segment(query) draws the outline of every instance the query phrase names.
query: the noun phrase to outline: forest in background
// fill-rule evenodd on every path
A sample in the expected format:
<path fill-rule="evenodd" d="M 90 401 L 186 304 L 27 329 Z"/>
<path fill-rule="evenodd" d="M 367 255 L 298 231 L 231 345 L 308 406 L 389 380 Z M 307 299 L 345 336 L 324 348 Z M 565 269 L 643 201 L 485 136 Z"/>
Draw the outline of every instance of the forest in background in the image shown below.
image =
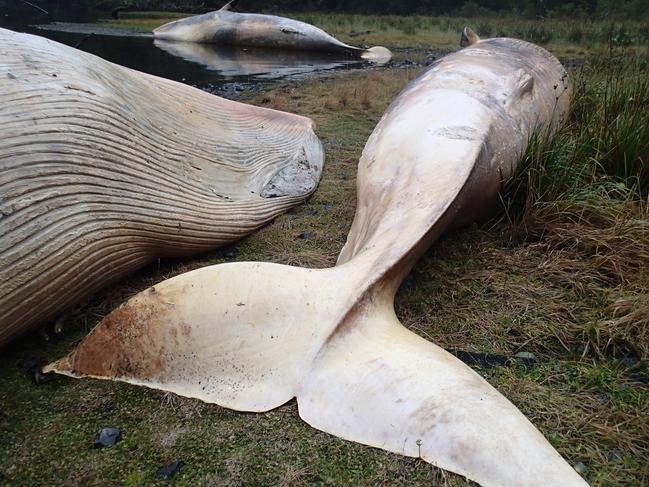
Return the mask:
<path fill-rule="evenodd" d="M 241 11 L 269 12 L 306 11 L 327 11 L 380 14 L 455 14 L 466 16 L 498 15 L 507 12 L 527 18 L 537 18 L 551 16 L 595 16 L 603 18 L 647 18 L 649 14 L 649 0 L 575 0 L 571 1 L 553 0 L 468 0 L 461 2 L 449 0 L 277 0 L 270 2 L 266 0 L 243 0 L 238 2 L 237 9 Z M 225 4 L 227 0 L 31 0 L 32 3 L 49 10 L 72 9 L 86 9 L 90 8 L 110 11 L 118 7 L 125 7 L 136 10 L 156 10 L 202 12 L 218 9 Z M 0 14 L 4 9 L 14 8 L 24 0 L 0 0 Z"/>

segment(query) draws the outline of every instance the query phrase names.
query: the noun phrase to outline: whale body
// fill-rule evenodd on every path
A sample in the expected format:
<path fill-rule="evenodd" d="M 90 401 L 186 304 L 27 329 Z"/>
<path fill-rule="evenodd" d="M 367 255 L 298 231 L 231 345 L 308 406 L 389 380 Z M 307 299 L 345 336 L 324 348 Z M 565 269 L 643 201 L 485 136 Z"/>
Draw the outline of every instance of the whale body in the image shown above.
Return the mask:
<path fill-rule="evenodd" d="M 335 53 L 360 58 L 379 63 L 390 61 L 391 55 L 390 50 L 379 46 L 366 49 L 356 47 L 343 43 L 321 29 L 307 23 L 283 17 L 270 15 L 232 12 L 229 4 L 219 10 L 174 21 L 154 29 L 153 34 L 155 38 L 176 41 L 268 48 L 289 49 Z"/>
<path fill-rule="evenodd" d="M 188 86 L 115 65 L 97 57 L 44 38 L 0 29 L 0 258 L 0 347 L 27 330 L 56 319 L 95 291 L 123 277 L 158 257 L 188 255 L 229 243 L 248 234 L 290 208 L 304 201 L 315 189 L 320 177 L 324 155 L 310 119 L 222 99 Z"/>
<path fill-rule="evenodd" d="M 359 163 L 357 210 L 348 238 L 335 268 L 307 269 L 267 263 L 235 263 L 207 267 L 174 277 L 138 295 L 108 315 L 74 351 L 46 369 L 76 377 L 111 379 L 161 389 L 241 411 L 268 411 L 296 397 L 300 416 L 313 427 L 352 441 L 422 459 L 487 486 L 581 487 L 587 484 L 513 404 L 457 358 L 405 328 L 394 313 L 394 297 L 403 279 L 426 249 L 445 231 L 481 217 L 497 200 L 502 179 L 510 176 L 534 132 L 553 132 L 566 117 L 571 89 L 566 71 L 550 53 L 525 41 L 503 38 L 481 40 L 467 31 L 464 49 L 440 59 L 407 86 L 387 110 L 367 142 Z M 202 296 L 215 296 L 206 305 Z"/>

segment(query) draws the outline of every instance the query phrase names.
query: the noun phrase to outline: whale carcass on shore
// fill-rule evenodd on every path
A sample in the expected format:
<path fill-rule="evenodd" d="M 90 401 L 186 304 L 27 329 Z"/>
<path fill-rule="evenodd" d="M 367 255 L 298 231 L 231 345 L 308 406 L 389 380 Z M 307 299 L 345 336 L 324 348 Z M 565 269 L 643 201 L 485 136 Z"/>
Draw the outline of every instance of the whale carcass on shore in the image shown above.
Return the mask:
<path fill-rule="evenodd" d="M 585 482 L 517 408 L 457 358 L 405 328 L 396 318 L 393 301 L 400 283 L 427 248 L 448 229 L 480 218 L 497 200 L 502 179 L 510 176 L 534 131 L 551 132 L 563 121 L 569 107 L 570 87 L 566 71 L 552 55 L 533 44 L 506 38 L 481 40 L 465 30 L 464 49 L 438 60 L 405 88 L 388 109 L 367 142 L 359 164 L 357 212 L 337 265 L 330 269 L 307 269 L 267 263 L 235 263 L 207 267 L 169 279 L 139 294 L 107 316 L 73 352 L 45 369 L 73 376 L 112 379 L 164 390 L 242 411 L 268 411 L 296 397 L 300 416 L 314 427 L 346 439 L 421 459 L 487 486 L 585 486 Z M 215 296 L 207 303 L 202 297 Z"/>
<path fill-rule="evenodd" d="M 128 69 L 44 38 L 0 29 L 0 346 L 29 329 L 56 318 L 90 294 L 158 257 L 187 255 L 236 241 L 300 202 L 315 190 L 322 171 L 323 151 L 310 119 L 222 99 L 188 86 Z"/>
<path fill-rule="evenodd" d="M 391 59 L 391 52 L 386 48 L 378 46 L 366 49 L 348 45 L 331 36 L 321 29 L 307 23 L 279 16 L 232 12 L 231 7 L 236 2 L 231 2 L 219 10 L 174 21 L 154 29 L 153 34 L 155 38 L 176 41 L 269 48 L 289 49 L 336 53 L 384 64 Z"/>

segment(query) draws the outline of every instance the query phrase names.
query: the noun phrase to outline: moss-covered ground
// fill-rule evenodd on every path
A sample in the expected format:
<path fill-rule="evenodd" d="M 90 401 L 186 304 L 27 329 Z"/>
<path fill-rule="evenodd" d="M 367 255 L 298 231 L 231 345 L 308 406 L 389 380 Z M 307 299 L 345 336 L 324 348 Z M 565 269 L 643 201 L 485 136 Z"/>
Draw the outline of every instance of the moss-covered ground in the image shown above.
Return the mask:
<path fill-rule="evenodd" d="M 475 368 L 528 416 L 567 460 L 595 486 L 640 486 L 649 484 L 649 228 L 645 189 L 630 176 L 605 168 L 614 142 L 586 144 L 582 118 L 610 102 L 594 82 L 578 90 L 573 117 L 562 142 L 563 152 L 543 144 L 526 156 L 523 171 L 508 188 L 501 211 L 491 219 L 446 236 L 432 247 L 407 278 L 397 296 L 397 314 L 406 327 L 448 349 L 501 355 L 513 359 L 503 366 Z M 76 380 L 55 376 L 37 386 L 25 364 L 56 359 L 69 351 L 99 319 L 125 299 L 163 279 L 197 267 L 229 261 L 258 260 L 314 267 L 331 266 L 344 243 L 354 212 L 357 162 L 366 140 L 388 103 L 418 71 L 385 69 L 341 74 L 328 79 L 279 84 L 266 93 L 252 95 L 248 102 L 312 116 L 328 156 L 322 181 L 312 199 L 235 245 L 192 258 L 156 261 L 128 280 L 103 291 L 62 318 L 63 333 L 48 330 L 30 335 L 2 350 L 0 357 L 0 485 L 24 486 L 93 485 L 137 486 L 167 483 L 182 486 L 259 485 L 468 485 L 461 477 L 438 470 L 427 463 L 348 442 L 313 429 L 299 419 L 294 401 L 265 414 L 244 414 L 145 388 L 96 380 Z M 92 449 L 95 433 L 102 427 L 121 427 L 124 439 L 111 448 Z M 572 157 L 578 157 L 589 174 L 572 176 L 582 187 L 564 187 L 568 178 L 558 168 Z M 155 470 L 177 459 L 186 463 L 170 481 L 155 481 Z M 608 134 L 626 104 L 607 114 Z M 642 145 L 637 181 L 647 166 L 647 153 Z M 521 351 L 534 356 L 533 363 L 512 358 Z"/>

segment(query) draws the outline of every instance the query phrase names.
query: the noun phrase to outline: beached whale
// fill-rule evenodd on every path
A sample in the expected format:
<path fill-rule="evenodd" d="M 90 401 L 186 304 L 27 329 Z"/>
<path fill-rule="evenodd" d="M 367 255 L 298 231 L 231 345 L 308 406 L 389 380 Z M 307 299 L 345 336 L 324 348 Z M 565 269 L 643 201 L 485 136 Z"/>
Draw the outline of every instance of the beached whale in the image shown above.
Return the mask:
<path fill-rule="evenodd" d="M 296 397 L 300 416 L 313 427 L 356 442 L 423 459 L 487 486 L 583 487 L 586 483 L 518 409 L 460 360 L 402 326 L 395 315 L 393 301 L 400 283 L 424 251 L 447 229 L 477 219 L 496 202 L 502 179 L 510 176 L 534 131 L 552 132 L 567 115 L 570 93 L 568 75 L 557 59 L 540 47 L 518 40 L 503 38 L 480 40 L 467 29 L 462 37 L 466 48 L 438 60 L 405 88 L 389 107 L 366 144 L 359 164 L 357 211 L 347 241 L 334 268 L 315 270 L 268 263 L 235 263 L 207 267 L 174 277 L 141 293 L 108 315 L 74 351 L 46 369 L 73 376 L 112 379 L 169 391 L 241 411 L 268 411 Z"/>
<path fill-rule="evenodd" d="M 231 8 L 235 2 L 230 2 L 219 10 L 170 22 L 154 29 L 153 34 L 155 38 L 167 40 L 267 48 L 291 49 L 334 53 L 368 60 L 373 62 L 384 63 L 390 60 L 391 54 L 389 50 L 379 46 L 366 49 L 355 47 L 341 42 L 321 29 L 307 23 L 279 16 L 233 12 Z"/>
<path fill-rule="evenodd" d="M 204 251 L 239 239 L 301 202 L 316 188 L 322 170 L 323 151 L 310 119 L 222 99 L 188 86 L 128 69 L 44 38 L 0 29 L 0 346 L 29 329 L 54 319 L 93 293 L 159 257 L 184 255 Z"/>

